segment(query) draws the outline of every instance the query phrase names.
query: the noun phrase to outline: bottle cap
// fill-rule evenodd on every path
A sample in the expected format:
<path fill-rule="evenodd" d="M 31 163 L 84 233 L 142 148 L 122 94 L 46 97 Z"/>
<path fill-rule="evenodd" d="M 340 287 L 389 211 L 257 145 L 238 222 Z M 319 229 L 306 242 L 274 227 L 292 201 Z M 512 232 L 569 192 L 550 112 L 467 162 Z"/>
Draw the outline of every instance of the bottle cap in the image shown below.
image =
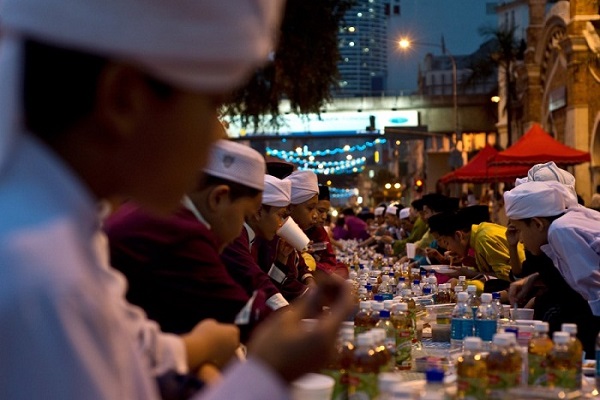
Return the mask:
<path fill-rule="evenodd" d="M 378 312 L 384 309 L 384 307 L 383 302 L 376 301 L 371 304 L 371 309 Z"/>
<path fill-rule="evenodd" d="M 414 285 L 418 285 L 420 284 L 420 280 L 416 279 L 414 281 L 413 279 L 413 283 Z"/>
<path fill-rule="evenodd" d="M 561 326 L 561 331 L 566 332 L 567 332 L 572 335 L 576 335 L 578 331 L 577 326 L 576 324 L 570 323 L 563 323 Z"/>
<path fill-rule="evenodd" d="M 385 309 L 384 309 L 380 311 L 379 310 L 379 314 L 380 318 L 388 318 L 389 320 L 390 315 L 390 311 Z"/>
<path fill-rule="evenodd" d="M 476 292 L 477 291 L 477 287 L 474 285 L 468 285 L 467 288 L 467 292 L 472 293 Z"/>
<path fill-rule="evenodd" d="M 466 337 L 464 340 L 464 348 L 467 350 L 480 350 L 482 346 L 482 342 L 481 338 L 477 337 Z"/>
<path fill-rule="evenodd" d="M 388 299 L 383 301 L 384 307 L 384 309 L 389 310 L 387 311 L 391 310 L 391 308 L 394 302 L 395 301 L 391 300 Z"/>
<path fill-rule="evenodd" d="M 570 334 L 567 332 L 560 331 L 556 331 L 553 335 L 553 341 L 558 344 L 567 344 L 570 340 Z"/>
<path fill-rule="evenodd" d="M 492 292 L 492 297 L 494 300 L 502 298 L 501 297 L 501 296 L 499 292 Z"/>
<path fill-rule="evenodd" d="M 499 346 L 506 346 L 510 345 L 512 341 L 511 338 L 513 335 L 505 333 L 496 333 L 498 334 L 494 334 L 492 341 L 493 344 Z"/>
<path fill-rule="evenodd" d="M 457 300 L 463 302 L 467 301 L 468 297 L 468 293 L 466 292 L 459 292 L 457 295 Z"/>
<path fill-rule="evenodd" d="M 431 291 L 431 287 L 423 287 L 422 291 L 423 293 L 423 295 L 427 295 L 431 294 L 432 290 Z"/>
<path fill-rule="evenodd" d="M 547 322 L 537 321 L 534 324 L 534 331 L 537 332 L 549 332 L 549 325 Z"/>
<path fill-rule="evenodd" d="M 383 302 L 384 299 L 382 294 L 376 294 L 373 299 L 377 302 Z"/>
<path fill-rule="evenodd" d="M 383 282 L 388 281 L 389 281 L 390 277 L 389 275 L 382 275 L 382 277 L 381 277 Z"/>
<path fill-rule="evenodd" d="M 398 303 L 394 306 L 395 311 L 399 311 L 401 312 L 408 311 L 408 304 L 404 303 Z"/>
<path fill-rule="evenodd" d="M 370 301 L 360 301 L 359 305 L 361 309 L 371 309 L 371 305 Z"/>
<path fill-rule="evenodd" d="M 489 293 L 483 293 L 481 296 L 481 301 L 485 303 L 488 303 L 492 301 L 492 295 Z"/>
<path fill-rule="evenodd" d="M 427 383 L 443 383 L 444 377 L 444 371 L 440 369 L 436 368 L 428 368 L 426 371 L 426 379 Z"/>
<path fill-rule="evenodd" d="M 362 333 L 357 336 L 356 341 L 358 346 L 372 346 L 374 343 L 372 338 L 370 334 L 368 333 Z"/>
<path fill-rule="evenodd" d="M 378 328 L 372 328 L 370 332 L 374 340 L 374 343 L 379 343 L 384 341 L 386 337 L 386 334 L 384 329 Z"/>

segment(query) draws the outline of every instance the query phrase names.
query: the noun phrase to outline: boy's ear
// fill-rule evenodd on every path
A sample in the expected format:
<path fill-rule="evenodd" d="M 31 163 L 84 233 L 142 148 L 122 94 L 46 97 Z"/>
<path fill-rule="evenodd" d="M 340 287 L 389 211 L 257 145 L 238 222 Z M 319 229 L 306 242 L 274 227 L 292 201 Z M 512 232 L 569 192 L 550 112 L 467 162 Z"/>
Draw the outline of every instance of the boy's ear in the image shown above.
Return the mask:
<path fill-rule="evenodd" d="M 211 189 L 208 198 L 208 207 L 211 212 L 215 212 L 219 211 L 222 207 L 230 204 L 230 187 L 226 185 L 217 185 Z"/>
<path fill-rule="evenodd" d="M 104 128 L 104 136 L 119 140 L 126 140 L 136 131 L 136 126 L 147 112 L 148 102 L 152 95 L 142 73 L 134 68 L 121 63 L 109 63 L 102 71 L 98 81 L 95 112 Z"/>
<path fill-rule="evenodd" d="M 549 224 L 548 220 L 544 218 L 534 217 L 533 217 L 530 224 L 534 229 L 540 232 L 546 230 L 549 225 Z"/>

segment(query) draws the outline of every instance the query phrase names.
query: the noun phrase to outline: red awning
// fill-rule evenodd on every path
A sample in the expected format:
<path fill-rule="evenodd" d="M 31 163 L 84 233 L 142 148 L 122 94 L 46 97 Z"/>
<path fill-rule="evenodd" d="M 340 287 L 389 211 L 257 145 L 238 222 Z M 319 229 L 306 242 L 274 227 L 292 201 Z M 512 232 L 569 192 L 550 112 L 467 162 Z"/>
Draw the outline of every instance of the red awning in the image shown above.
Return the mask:
<path fill-rule="evenodd" d="M 462 167 L 443 176 L 440 180 L 443 183 L 449 183 L 453 182 L 462 183 L 506 182 L 515 180 L 516 178 L 526 176 L 531 165 L 506 166 L 502 165 L 498 166 L 489 166 L 488 163 L 490 159 L 498 154 L 498 151 L 489 145 L 486 145 L 483 149 L 478 152 L 467 164 Z"/>
<path fill-rule="evenodd" d="M 525 164 L 530 166 L 536 164 L 552 161 L 559 165 L 573 165 L 591 161 L 590 153 L 572 148 L 563 144 L 556 140 L 541 128 L 540 124 L 534 124 L 529 131 L 524 134 L 514 145 L 494 156 L 490 162 L 490 165 L 514 164 Z"/>

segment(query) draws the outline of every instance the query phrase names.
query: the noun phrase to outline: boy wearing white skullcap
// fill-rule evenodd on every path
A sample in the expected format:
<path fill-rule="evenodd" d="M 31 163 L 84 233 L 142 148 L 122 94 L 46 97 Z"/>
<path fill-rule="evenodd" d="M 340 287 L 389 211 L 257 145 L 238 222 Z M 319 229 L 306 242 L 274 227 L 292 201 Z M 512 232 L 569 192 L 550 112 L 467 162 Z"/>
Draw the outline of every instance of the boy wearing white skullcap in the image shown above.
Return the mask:
<path fill-rule="evenodd" d="M 302 256 L 281 239 L 277 238 L 275 243 L 265 247 L 265 251 L 269 248 L 270 257 L 260 265 L 269 275 L 278 286 L 288 301 L 292 300 L 305 293 L 309 285 L 315 285 L 314 277 L 310 269 L 305 263 Z M 317 177 L 314 172 L 296 170 L 283 180 L 291 184 L 290 218 L 294 220 L 302 230 L 306 230 L 315 224 L 317 220 L 317 208 L 319 190 Z"/>
<path fill-rule="evenodd" d="M 241 233 L 235 241 L 225 248 L 221 256 L 231 276 L 250 293 L 257 289 L 261 289 L 265 293 L 267 306 L 273 311 L 289 305 L 288 301 L 284 298 L 267 273 L 261 269 L 258 263 L 258 249 L 260 241 L 273 241 L 278 230 L 289 216 L 289 206 L 291 198 L 291 185 L 289 181 L 279 179 L 270 175 L 264 175 L 264 188 L 262 204 L 257 213 L 247 218 Z"/>
<path fill-rule="evenodd" d="M 155 215 L 133 204 L 125 204 L 105 221 L 105 229 L 110 241 L 112 265 L 126 275 L 129 284 L 128 297 L 132 302 L 141 307 L 167 332 L 179 333 L 191 331 L 199 321 L 212 318 L 222 322 L 234 323 L 243 328 L 245 335 L 259 320 L 253 317 L 261 314 L 261 320 L 267 314 L 263 295 L 255 293 L 247 293 L 229 274 L 219 255 L 225 246 L 233 241 L 240 234 L 245 219 L 255 214 L 259 207 L 264 184 L 265 161 L 259 153 L 247 146 L 227 140 L 220 140 L 211 149 L 208 165 L 203 169 L 204 177 L 198 180 L 197 188 L 184 197 L 181 209 L 167 217 Z M 254 309 L 261 312 L 247 312 Z"/>
<path fill-rule="evenodd" d="M 212 350 L 236 347 L 237 329 L 215 323 L 201 324 L 182 337 L 162 333 L 144 314 L 124 301 L 125 280 L 109 266 L 96 205 L 103 198 L 132 198 L 154 210 L 164 213 L 175 209 L 206 163 L 210 147 L 221 135 L 216 118 L 218 104 L 246 79 L 272 52 L 284 1 L 268 0 L 217 1 L 57 0 L 2 0 L 0 11 L 2 26 L 0 45 L 0 207 L 7 214 L 0 218 L 0 258 L 5 262 L 1 279 L 0 386 L 5 398 L 116 399 L 158 399 L 154 376 L 175 369 L 181 372 L 197 367 L 198 360 L 212 357 Z M 293 379 L 302 368 L 288 357 L 294 354 L 312 355 L 302 341 L 296 340 L 273 355 L 272 341 L 286 339 L 285 333 L 272 328 L 262 332 L 263 344 L 254 346 L 254 357 L 262 359 L 234 369 L 210 398 L 250 398 L 285 397 L 285 387 L 275 376 Z M 231 393 L 240 381 L 261 382 Z M 288 326 L 301 322 L 287 319 Z"/>
<path fill-rule="evenodd" d="M 549 257 L 571 288 L 579 293 L 587 300 L 594 315 L 600 316 L 600 212 L 577 206 L 576 198 L 570 189 L 563 184 L 553 181 L 542 182 L 530 181 L 522 184 L 504 194 L 506 213 L 511 225 L 517 232 L 520 239 L 528 250 L 535 255 L 543 253 Z M 516 292 L 518 287 L 511 289 Z"/>

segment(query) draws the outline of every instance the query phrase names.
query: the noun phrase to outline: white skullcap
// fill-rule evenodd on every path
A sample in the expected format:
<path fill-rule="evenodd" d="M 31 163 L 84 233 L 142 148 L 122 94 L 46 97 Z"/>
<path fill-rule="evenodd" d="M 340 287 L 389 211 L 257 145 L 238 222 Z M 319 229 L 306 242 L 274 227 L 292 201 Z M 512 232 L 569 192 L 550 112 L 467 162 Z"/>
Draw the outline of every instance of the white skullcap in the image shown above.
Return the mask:
<path fill-rule="evenodd" d="M 172 84 L 186 88 L 214 92 L 229 91 L 244 81 L 254 68 L 266 61 L 269 52 L 273 51 L 281 12 L 285 2 L 280 0 L 239 0 L 235 1 L 203 0 L 4 0 L 0 13 L 2 17 L 3 33 L 10 32 L 42 42 L 130 62 L 141 67 L 147 72 Z"/>
<path fill-rule="evenodd" d="M 296 170 L 284 180 L 291 182 L 291 204 L 295 205 L 303 203 L 309 200 L 314 196 L 319 194 L 318 180 L 317 176 L 314 172 L 305 170 Z"/>
<path fill-rule="evenodd" d="M 387 207 L 385 213 L 388 214 L 396 216 L 397 214 L 397 210 L 398 210 L 396 206 L 391 205 Z"/>
<path fill-rule="evenodd" d="M 380 206 L 381 207 L 376 207 L 374 210 L 374 215 L 377 216 L 381 216 L 383 215 L 385 210 L 386 210 L 386 207 Z"/>
<path fill-rule="evenodd" d="M 402 219 L 406 219 L 410 217 L 410 207 L 406 207 L 406 208 L 401 209 L 399 213 L 399 218 Z"/>
<path fill-rule="evenodd" d="M 563 184 L 553 181 L 541 182 L 531 181 L 522 184 L 509 191 L 504 193 L 504 198 L 506 214 L 508 218 L 517 220 L 535 217 L 549 217 L 558 215 L 564 213 L 568 208 L 577 207 L 577 198 L 573 196 L 569 189 Z"/>
<path fill-rule="evenodd" d="M 264 176 L 264 189 L 263 193 L 262 204 L 275 207 L 285 207 L 289 205 L 291 200 L 291 182 L 279 179 L 268 174 Z"/>
<path fill-rule="evenodd" d="M 266 164 L 264 158 L 255 150 L 242 144 L 227 140 L 220 140 L 211 147 L 209 164 L 202 170 L 207 174 L 234 182 L 253 188 L 260 190 L 264 190 L 264 178 L 266 171 Z"/>
<path fill-rule="evenodd" d="M 558 167 L 553 161 L 542 164 L 535 164 L 528 172 L 528 176 L 523 178 L 517 178 L 515 184 L 517 186 L 526 182 L 537 181 L 553 181 L 558 182 L 568 187 L 572 193 L 576 196 L 575 185 L 575 177 L 567 171 Z"/>

